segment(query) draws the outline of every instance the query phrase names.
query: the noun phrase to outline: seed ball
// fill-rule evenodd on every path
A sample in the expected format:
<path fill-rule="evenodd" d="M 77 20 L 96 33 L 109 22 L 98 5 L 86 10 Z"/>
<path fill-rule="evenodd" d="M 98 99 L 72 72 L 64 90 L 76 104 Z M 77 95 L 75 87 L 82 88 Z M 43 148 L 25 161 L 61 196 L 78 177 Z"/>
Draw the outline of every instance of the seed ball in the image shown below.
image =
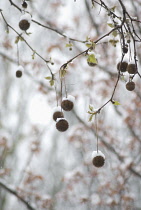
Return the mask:
<path fill-rule="evenodd" d="M 65 100 L 63 100 L 61 104 L 62 109 L 66 111 L 71 111 L 72 110 L 74 105 L 73 102 L 67 99 Z"/>
<path fill-rule="evenodd" d="M 27 8 L 27 3 L 24 1 L 22 4 L 23 9 L 24 8 Z"/>
<path fill-rule="evenodd" d="M 130 83 L 129 81 L 126 85 L 126 89 L 129 91 L 133 91 L 135 88 L 135 84 L 132 80 Z"/>
<path fill-rule="evenodd" d="M 19 25 L 20 29 L 25 31 L 30 27 L 30 23 L 27 21 L 29 20 L 23 19 L 19 22 Z"/>
<path fill-rule="evenodd" d="M 102 152 L 98 150 L 99 151 L 93 151 L 92 156 L 92 162 L 95 167 L 102 167 L 104 165 L 105 161 L 105 156 Z"/>
<path fill-rule="evenodd" d="M 125 55 L 128 51 L 128 47 L 126 46 L 125 45 L 122 49 L 123 53 L 125 53 Z"/>
<path fill-rule="evenodd" d="M 125 61 L 121 62 L 120 61 L 117 65 L 117 69 L 122 72 L 126 72 L 127 70 L 128 63 Z"/>
<path fill-rule="evenodd" d="M 132 41 L 129 39 L 128 38 L 127 43 L 130 43 Z"/>
<path fill-rule="evenodd" d="M 95 167 L 102 167 L 104 165 L 105 161 L 106 160 L 102 157 L 104 156 L 97 156 L 93 158 L 92 162 Z"/>
<path fill-rule="evenodd" d="M 18 78 L 22 77 L 22 71 L 21 70 L 17 70 L 16 73 L 16 77 Z"/>
<path fill-rule="evenodd" d="M 129 74 L 135 74 L 137 72 L 136 65 L 132 63 L 130 64 L 128 64 L 127 70 Z"/>
<path fill-rule="evenodd" d="M 59 118 L 61 119 L 58 119 L 56 125 L 56 129 L 61 132 L 63 132 L 67 130 L 69 126 L 68 122 L 66 122 L 68 121 L 63 118 Z"/>
<path fill-rule="evenodd" d="M 64 116 L 63 112 L 59 111 L 57 111 L 53 113 L 53 118 L 55 122 L 57 119 L 58 118 L 63 118 Z"/>

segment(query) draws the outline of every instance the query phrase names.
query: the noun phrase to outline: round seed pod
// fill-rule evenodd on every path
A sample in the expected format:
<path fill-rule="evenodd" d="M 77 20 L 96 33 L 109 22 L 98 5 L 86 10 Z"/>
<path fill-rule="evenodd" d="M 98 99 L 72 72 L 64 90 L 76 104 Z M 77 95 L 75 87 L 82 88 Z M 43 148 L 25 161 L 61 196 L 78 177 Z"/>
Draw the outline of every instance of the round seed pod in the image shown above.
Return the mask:
<path fill-rule="evenodd" d="M 23 74 L 24 70 L 24 69 L 20 64 L 17 68 L 16 72 L 16 76 L 17 78 L 21 78 Z"/>
<path fill-rule="evenodd" d="M 117 65 L 117 69 L 122 72 L 126 72 L 127 70 L 128 63 L 125 61 L 121 62 L 120 61 Z"/>
<path fill-rule="evenodd" d="M 17 70 L 16 73 L 16 77 L 18 78 L 22 77 L 22 71 L 21 70 Z"/>
<path fill-rule="evenodd" d="M 68 100 L 63 100 L 61 104 L 61 106 L 63 109 L 63 110 L 67 111 L 71 111 L 72 110 L 74 105 L 72 104 L 74 103 Z"/>
<path fill-rule="evenodd" d="M 72 96 L 70 95 L 69 94 L 67 98 L 63 98 L 61 105 L 62 109 L 66 111 L 71 111 L 72 110 L 74 106 L 74 102 L 75 98 Z"/>
<path fill-rule="evenodd" d="M 22 7 L 26 9 L 28 5 L 27 4 L 25 1 L 22 3 Z"/>
<path fill-rule="evenodd" d="M 53 118 L 55 122 L 57 119 L 58 118 L 63 118 L 64 116 L 63 112 L 59 111 L 56 111 L 55 113 L 54 111 Z"/>
<path fill-rule="evenodd" d="M 122 49 L 123 53 L 125 53 L 125 55 L 128 51 L 128 46 L 124 46 Z"/>
<path fill-rule="evenodd" d="M 133 63 L 129 63 L 131 64 L 128 64 L 127 70 L 129 74 L 135 74 L 137 72 L 136 65 Z"/>
<path fill-rule="evenodd" d="M 56 125 L 56 129 L 61 132 L 62 132 L 66 131 L 69 127 L 68 121 L 64 118 L 58 118 L 57 121 Z"/>
<path fill-rule="evenodd" d="M 56 121 L 58 117 L 59 118 L 64 118 L 64 115 L 62 111 L 61 106 L 58 106 L 53 108 L 53 113 L 52 111 L 53 115 L 53 120 Z"/>
<path fill-rule="evenodd" d="M 25 14 L 21 16 L 19 24 L 20 29 L 26 31 L 28 28 L 29 30 L 31 19 L 31 18 L 30 14 Z"/>
<path fill-rule="evenodd" d="M 127 41 L 128 45 L 131 41 L 129 38 Z"/>
<path fill-rule="evenodd" d="M 92 162 L 94 166 L 100 168 L 98 167 L 102 167 L 105 163 L 105 155 L 100 151 L 96 152 L 98 151 L 93 151 L 92 156 Z"/>
<path fill-rule="evenodd" d="M 135 83 L 132 81 L 128 82 L 126 85 L 126 89 L 129 91 L 133 91 L 135 88 Z"/>
<path fill-rule="evenodd" d="M 21 20 L 19 23 L 19 25 L 20 29 L 26 31 L 28 28 L 29 30 L 30 24 L 27 20 Z"/>

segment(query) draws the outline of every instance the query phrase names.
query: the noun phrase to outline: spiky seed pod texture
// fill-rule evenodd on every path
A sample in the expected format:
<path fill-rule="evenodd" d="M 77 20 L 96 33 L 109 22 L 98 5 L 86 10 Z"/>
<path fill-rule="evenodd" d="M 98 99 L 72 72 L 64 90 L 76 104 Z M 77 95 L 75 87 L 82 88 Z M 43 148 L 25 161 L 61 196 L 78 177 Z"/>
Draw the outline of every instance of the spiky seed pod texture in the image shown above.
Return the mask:
<path fill-rule="evenodd" d="M 128 82 L 126 85 L 126 89 L 129 91 L 133 91 L 135 88 L 135 83 L 132 81 Z"/>
<path fill-rule="evenodd" d="M 16 77 L 18 78 L 22 77 L 22 71 L 21 70 L 17 70 L 16 73 Z"/>
<path fill-rule="evenodd" d="M 56 127 L 58 131 L 62 132 L 66 131 L 69 127 L 68 121 L 66 119 L 62 118 L 58 119 L 57 120 Z"/>
<path fill-rule="evenodd" d="M 105 161 L 105 155 L 99 150 L 97 151 L 93 151 L 92 154 L 92 162 L 95 167 L 102 167 L 104 165 Z"/>
<path fill-rule="evenodd" d="M 29 21 L 25 19 L 22 19 L 19 23 L 19 25 L 20 29 L 26 31 L 28 28 L 29 30 L 30 25 Z"/>
<path fill-rule="evenodd" d="M 117 65 L 117 69 L 122 72 L 126 72 L 127 71 L 128 63 L 125 61 L 121 62 L 120 61 Z"/>
<path fill-rule="evenodd" d="M 63 110 L 67 111 L 71 111 L 72 110 L 74 105 L 73 102 L 67 99 L 66 99 L 62 101 L 61 106 Z"/>
<path fill-rule="evenodd" d="M 131 64 L 128 64 L 127 70 L 129 74 L 135 74 L 137 72 L 136 65 L 133 63 L 129 63 Z"/>
<path fill-rule="evenodd" d="M 93 165 L 96 167 L 102 167 L 104 165 L 105 161 L 104 157 L 100 155 L 99 155 L 95 157 L 94 157 L 92 161 Z"/>
<path fill-rule="evenodd" d="M 63 112 L 59 111 L 57 111 L 53 113 L 53 118 L 55 122 L 57 119 L 58 118 L 63 118 L 64 116 Z"/>

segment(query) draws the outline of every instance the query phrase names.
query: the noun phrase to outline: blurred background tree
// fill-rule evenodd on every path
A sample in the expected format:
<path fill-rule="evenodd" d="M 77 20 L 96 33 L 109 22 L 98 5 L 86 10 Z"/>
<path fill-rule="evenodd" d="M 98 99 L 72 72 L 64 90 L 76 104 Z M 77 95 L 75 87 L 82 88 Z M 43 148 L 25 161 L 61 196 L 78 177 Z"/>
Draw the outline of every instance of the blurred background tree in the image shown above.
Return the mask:
<path fill-rule="evenodd" d="M 0 191 L 0 210 L 30 209 L 42 210 L 46 209 L 55 210 L 80 210 L 117 210 L 121 209 L 136 210 L 141 209 L 141 154 L 141 108 L 141 83 L 140 78 L 141 48 L 141 21 L 140 17 L 141 9 L 141 1 L 125 0 L 126 1 L 116 0 L 97 1 L 91 0 L 66 0 L 37 1 L 27 0 L 6 0 L 0 2 L 0 22 L 1 26 L 0 35 L 0 71 L 1 75 L 0 84 Z M 68 130 L 60 133 L 56 128 L 56 123 L 53 119 L 53 108 L 61 104 L 62 98 L 71 95 L 75 97 L 74 107 L 72 111 L 62 111 L 69 124 Z M 105 156 L 105 165 L 99 169 L 92 164 L 92 152 L 98 148 Z M 134 64 L 135 72 L 130 72 L 120 67 L 123 62 Z M 134 82 L 136 88 L 132 91 L 128 91 L 127 82 Z M 26 19 L 26 25 L 19 26 L 19 21 Z M 21 27 L 27 28 L 21 31 Z"/>

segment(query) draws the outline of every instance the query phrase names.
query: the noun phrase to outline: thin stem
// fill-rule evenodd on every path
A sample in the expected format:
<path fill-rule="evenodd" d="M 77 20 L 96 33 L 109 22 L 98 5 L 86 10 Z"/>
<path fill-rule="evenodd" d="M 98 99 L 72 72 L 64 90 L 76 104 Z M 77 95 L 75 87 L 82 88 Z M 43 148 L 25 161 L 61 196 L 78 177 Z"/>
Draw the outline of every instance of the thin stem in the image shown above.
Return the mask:
<path fill-rule="evenodd" d="M 88 41 L 86 40 L 84 41 L 69 37 L 59 30 L 51 27 L 49 26 L 45 26 L 47 25 L 42 24 L 39 22 L 33 19 L 32 18 L 32 22 L 36 23 L 34 24 L 38 24 L 38 25 L 50 30 L 55 32 L 63 37 L 75 42 L 85 43 Z M 13 6 L 21 12 L 24 11 L 25 12 L 24 8 L 23 10 L 14 3 L 12 2 L 14 1 L 10 0 L 9 1 L 11 4 Z"/>
<path fill-rule="evenodd" d="M 30 205 L 28 201 L 27 201 L 19 195 L 18 194 L 16 191 L 12 189 L 4 183 L 4 182 L 0 180 L 0 186 L 4 189 L 18 198 L 22 203 L 26 205 L 26 207 L 30 210 L 37 210 L 35 208 Z"/>
<path fill-rule="evenodd" d="M 63 87 L 63 83 L 62 78 L 60 78 L 61 84 L 61 104 L 62 102 L 62 95 Z M 62 106 L 61 108 L 61 113 L 62 111 Z"/>
<path fill-rule="evenodd" d="M 17 32 L 11 25 L 9 25 L 4 16 L 1 10 L 0 12 L 2 17 L 7 26 L 8 27 L 12 29 L 26 44 L 32 51 L 34 53 L 39 57 L 46 63 L 49 63 L 50 61 L 45 59 L 45 58 L 42 57 L 39 53 L 35 51 L 25 39 L 22 35 Z"/>
<path fill-rule="evenodd" d="M 21 13 L 22 11 L 23 10 L 14 3 L 12 2 L 14 1 L 10 0 L 9 1 L 11 4 L 13 6 L 19 10 Z"/>
<path fill-rule="evenodd" d="M 84 54 L 87 54 L 90 49 L 91 51 L 92 47 L 90 47 L 88 48 L 75 56 L 69 60 L 59 68 L 61 69 L 65 66 L 66 66 L 70 63 L 75 59 Z M 110 31 L 95 41 L 93 42 L 96 44 L 101 40 L 107 36 L 108 36 L 114 31 L 121 27 L 122 26 L 117 26 Z"/>
<path fill-rule="evenodd" d="M 64 76 L 64 83 L 65 89 L 66 99 L 68 95 L 67 92 L 66 81 Z"/>
<path fill-rule="evenodd" d="M 57 107 L 58 105 L 58 100 L 57 89 L 56 80 L 55 83 L 54 87 L 55 87 L 56 99 Z"/>
<path fill-rule="evenodd" d="M 19 56 L 19 47 L 17 42 L 17 59 L 18 67 L 20 65 Z"/>
<path fill-rule="evenodd" d="M 97 154 L 99 149 L 98 146 L 98 140 L 99 142 L 98 135 L 98 131 L 97 118 L 97 113 L 95 116 L 95 120 L 96 134 L 96 140 L 97 152 Z"/>

